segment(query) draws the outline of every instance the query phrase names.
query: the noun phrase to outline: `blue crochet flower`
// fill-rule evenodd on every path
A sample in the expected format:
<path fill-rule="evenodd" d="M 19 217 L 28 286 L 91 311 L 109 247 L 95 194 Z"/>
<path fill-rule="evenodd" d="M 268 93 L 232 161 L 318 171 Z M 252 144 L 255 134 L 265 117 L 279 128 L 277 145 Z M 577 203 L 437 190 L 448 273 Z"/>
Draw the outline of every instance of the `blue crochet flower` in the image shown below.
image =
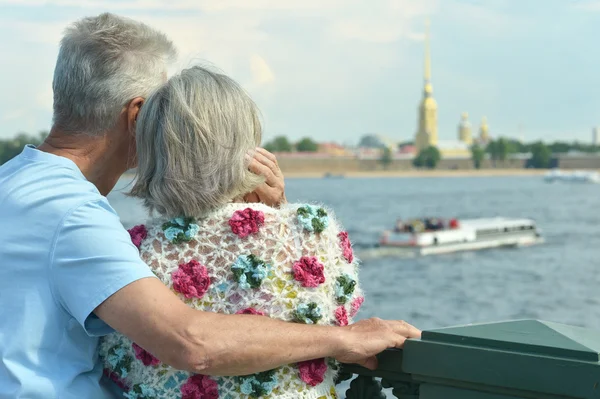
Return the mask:
<path fill-rule="evenodd" d="M 156 393 L 154 389 L 144 384 L 137 384 L 139 385 L 134 385 L 132 389 L 128 392 L 123 394 L 123 396 L 129 399 L 150 399 L 156 397 Z"/>
<path fill-rule="evenodd" d="M 235 280 L 239 285 L 243 289 L 259 288 L 262 282 L 267 276 L 269 266 L 265 262 L 251 254 L 252 255 L 243 255 L 239 256 L 232 266 L 232 270 Z"/>
<path fill-rule="evenodd" d="M 335 292 L 336 299 L 338 303 L 343 304 L 347 303 L 350 299 L 355 290 L 356 285 L 356 281 L 352 277 L 347 274 L 342 274 L 336 279 Z"/>
<path fill-rule="evenodd" d="M 294 321 L 306 324 L 316 324 L 322 317 L 322 312 L 319 306 L 315 302 L 311 302 L 307 304 L 299 304 L 294 312 Z"/>
<path fill-rule="evenodd" d="M 322 208 L 307 204 L 297 209 L 297 218 L 300 225 L 306 230 L 312 232 L 320 233 L 325 230 L 328 226 L 329 222 L 329 218 L 327 212 Z"/>
<path fill-rule="evenodd" d="M 270 394 L 277 384 L 274 370 L 272 370 L 254 374 L 253 375 L 237 377 L 238 383 L 240 383 L 240 392 L 253 398 L 258 398 Z"/>
<path fill-rule="evenodd" d="M 199 231 L 199 226 L 195 224 L 193 218 L 187 218 L 179 217 L 171 220 L 163 224 L 162 227 L 166 238 L 174 244 L 178 244 L 183 242 L 187 242 L 193 239 Z"/>
<path fill-rule="evenodd" d="M 126 349 L 120 346 L 115 346 L 109 350 L 106 359 L 110 365 L 112 370 L 122 378 L 126 378 L 133 362 L 133 358 L 127 353 Z"/>

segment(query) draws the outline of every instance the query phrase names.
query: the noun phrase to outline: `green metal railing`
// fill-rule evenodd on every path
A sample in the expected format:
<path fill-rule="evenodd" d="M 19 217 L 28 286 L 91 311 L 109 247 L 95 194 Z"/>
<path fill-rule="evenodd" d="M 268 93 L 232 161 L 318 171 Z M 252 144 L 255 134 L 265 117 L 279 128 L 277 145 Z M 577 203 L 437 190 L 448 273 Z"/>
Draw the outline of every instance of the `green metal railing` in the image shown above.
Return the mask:
<path fill-rule="evenodd" d="M 349 399 L 373 399 L 386 398 L 382 388 L 392 388 L 393 397 L 404 399 L 520 399 L 528 398 L 543 399 L 585 399 L 600 398 L 600 333 L 582 328 L 533 320 L 515 321 L 454 327 L 423 332 L 421 339 L 407 341 L 403 350 L 387 350 L 379 356 L 378 370 L 371 371 L 355 365 L 344 365 L 339 376 L 339 382 L 352 379 L 345 397 Z"/>

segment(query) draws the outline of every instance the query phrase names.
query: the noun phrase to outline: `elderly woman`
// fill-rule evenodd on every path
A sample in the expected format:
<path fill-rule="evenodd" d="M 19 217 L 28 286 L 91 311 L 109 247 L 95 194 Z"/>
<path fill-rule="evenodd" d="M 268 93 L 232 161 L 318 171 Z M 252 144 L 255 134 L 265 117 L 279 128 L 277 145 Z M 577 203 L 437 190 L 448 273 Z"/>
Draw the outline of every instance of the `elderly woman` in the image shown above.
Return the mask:
<path fill-rule="evenodd" d="M 132 190 L 158 218 L 146 226 L 135 226 L 130 233 L 144 260 L 158 277 L 190 306 L 197 309 L 228 314 L 244 314 L 248 317 L 269 317 L 296 323 L 346 326 L 364 301 L 357 283 L 357 266 L 348 237 L 328 210 L 320 206 L 305 204 L 289 204 L 276 208 L 253 202 L 260 198 L 253 191 L 263 180 L 247 168 L 252 157 L 270 169 L 277 170 L 274 157 L 257 147 L 262 139 L 257 107 L 239 85 L 229 78 L 200 67 L 193 67 L 172 78 L 146 100 L 137 122 L 138 177 Z M 218 376 L 194 375 L 163 364 L 150 353 L 121 335 L 112 333 L 100 345 L 106 374 L 124 389 L 127 398 L 335 398 L 334 380 L 336 365 L 331 359 L 317 359 L 245 376 Z M 239 325 L 239 334 L 244 335 L 244 325 Z"/>

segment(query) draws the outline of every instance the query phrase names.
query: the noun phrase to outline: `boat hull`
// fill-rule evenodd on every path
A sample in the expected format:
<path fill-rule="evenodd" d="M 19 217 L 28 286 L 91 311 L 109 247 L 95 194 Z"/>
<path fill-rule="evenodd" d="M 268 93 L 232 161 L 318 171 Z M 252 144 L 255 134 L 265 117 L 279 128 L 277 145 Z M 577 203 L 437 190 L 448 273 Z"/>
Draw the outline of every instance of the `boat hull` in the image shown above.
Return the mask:
<path fill-rule="evenodd" d="M 443 244 L 427 246 L 417 246 L 395 245 L 392 243 L 382 244 L 376 248 L 359 251 L 358 256 L 362 259 L 385 257 L 409 257 L 447 254 L 459 252 L 464 252 L 498 248 L 512 248 L 525 247 L 544 243 L 544 239 L 537 235 L 533 234 L 479 240 L 475 241 Z"/>

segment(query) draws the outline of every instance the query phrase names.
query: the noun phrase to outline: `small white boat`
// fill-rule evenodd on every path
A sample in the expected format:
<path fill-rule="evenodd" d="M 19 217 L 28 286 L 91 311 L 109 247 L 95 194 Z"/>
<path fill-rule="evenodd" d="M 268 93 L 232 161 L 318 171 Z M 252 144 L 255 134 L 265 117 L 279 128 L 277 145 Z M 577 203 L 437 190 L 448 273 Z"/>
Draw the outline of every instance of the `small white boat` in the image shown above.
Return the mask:
<path fill-rule="evenodd" d="M 532 219 L 514 219 L 497 217 L 493 218 L 470 219 L 458 221 L 454 219 L 447 223 L 437 221 L 434 225 L 436 229 L 426 229 L 430 222 L 424 223 L 418 221 L 414 222 L 391 231 L 384 232 L 380 240 L 380 249 L 384 249 L 384 255 L 390 255 L 395 252 L 399 254 L 429 255 L 503 247 L 520 247 L 543 243 L 541 233 Z"/>
<path fill-rule="evenodd" d="M 567 172 L 556 169 L 547 173 L 544 178 L 546 182 L 555 182 L 557 181 L 562 182 L 585 183 L 600 183 L 600 173 L 596 172 L 588 171 L 579 171 Z"/>

